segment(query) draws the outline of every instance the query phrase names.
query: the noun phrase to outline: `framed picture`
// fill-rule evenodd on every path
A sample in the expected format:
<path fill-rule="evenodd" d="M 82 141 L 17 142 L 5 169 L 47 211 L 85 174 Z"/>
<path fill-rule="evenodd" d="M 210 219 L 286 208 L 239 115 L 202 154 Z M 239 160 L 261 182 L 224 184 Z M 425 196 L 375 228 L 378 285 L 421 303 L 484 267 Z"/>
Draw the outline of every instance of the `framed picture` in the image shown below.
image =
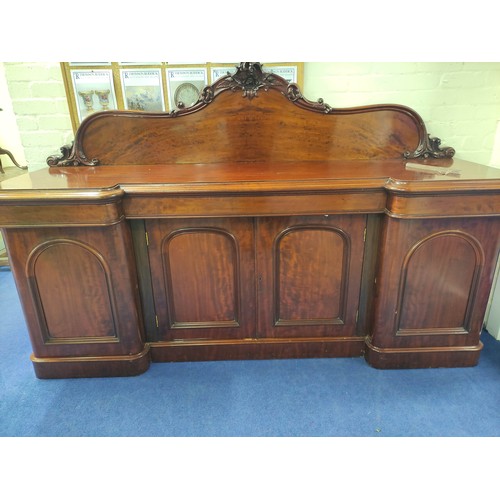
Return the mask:
<path fill-rule="evenodd" d="M 71 70 L 71 77 L 79 120 L 81 121 L 87 116 L 97 111 L 103 111 L 113 109 L 117 109 L 117 103 L 114 88 L 112 71 L 107 69 L 89 70 Z"/>
<path fill-rule="evenodd" d="M 120 69 L 120 77 L 122 85 L 122 93 L 124 101 L 124 109 L 154 112 L 161 112 L 165 111 L 161 69 L 154 68 L 148 69 Z"/>
<path fill-rule="evenodd" d="M 207 69 L 199 67 L 197 68 L 172 68 L 167 69 L 167 83 L 170 109 L 174 109 L 180 107 L 187 107 L 192 105 L 197 102 L 201 91 L 208 83 L 207 76 Z"/>

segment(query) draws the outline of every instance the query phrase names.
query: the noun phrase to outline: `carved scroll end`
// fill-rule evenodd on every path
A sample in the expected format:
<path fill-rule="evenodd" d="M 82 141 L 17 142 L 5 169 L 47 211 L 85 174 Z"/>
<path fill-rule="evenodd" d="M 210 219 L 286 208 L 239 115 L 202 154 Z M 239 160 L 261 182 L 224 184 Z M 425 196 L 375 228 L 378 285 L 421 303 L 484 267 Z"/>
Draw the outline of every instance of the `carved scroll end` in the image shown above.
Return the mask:
<path fill-rule="evenodd" d="M 323 112 L 327 114 L 333 111 L 333 108 L 326 103 L 324 101 L 321 97 L 317 102 L 322 109 Z"/>
<path fill-rule="evenodd" d="M 452 158 L 455 153 L 455 149 L 451 147 L 447 147 L 443 148 L 440 147 L 441 141 L 438 137 L 432 137 L 428 134 L 424 143 L 420 145 L 414 152 L 406 151 L 403 156 L 407 159 L 425 158 L 424 159 L 430 158 L 434 158 L 438 159 L 443 158 Z"/>
<path fill-rule="evenodd" d="M 291 83 L 287 86 L 285 94 L 289 101 L 293 102 L 300 106 L 310 110 L 327 114 L 332 112 L 335 110 L 320 98 L 315 102 L 310 101 L 305 98 L 301 92 L 299 86 L 295 83 Z"/>
<path fill-rule="evenodd" d="M 69 166 L 95 166 L 99 164 L 99 160 L 95 158 L 90 160 L 81 152 L 76 151 L 76 149 L 73 144 L 69 145 L 65 145 L 60 148 L 61 155 L 52 155 L 47 158 L 47 163 L 50 167 Z"/>

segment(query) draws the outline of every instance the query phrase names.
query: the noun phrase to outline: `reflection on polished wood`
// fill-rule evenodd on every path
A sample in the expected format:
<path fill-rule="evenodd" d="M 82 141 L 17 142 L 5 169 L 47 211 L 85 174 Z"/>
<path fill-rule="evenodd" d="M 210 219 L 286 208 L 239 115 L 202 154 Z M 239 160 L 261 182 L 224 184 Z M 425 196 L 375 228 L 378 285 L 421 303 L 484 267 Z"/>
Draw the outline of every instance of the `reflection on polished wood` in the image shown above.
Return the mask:
<path fill-rule="evenodd" d="M 151 361 L 171 361 L 263 358 L 364 356 L 373 367 L 394 368 L 473 366 L 478 362 L 481 349 L 480 334 L 500 244 L 500 170 L 453 158 L 454 150 L 430 137 L 418 113 L 399 104 L 336 109 L 322 102 L 309 102 L 295 85 L 267 73 L 256 63 L 243 63 L 235 75 L 222 78 L 203 91 L 197 104 L 166 114 L 114 111 L 93 114 L 81 123 L 73 144 L 47 160 L 50 166 L 0 183 L 0 220 L 32 342 L 35 373 L 42 378 L 135 375 L 147 369 Z"/>

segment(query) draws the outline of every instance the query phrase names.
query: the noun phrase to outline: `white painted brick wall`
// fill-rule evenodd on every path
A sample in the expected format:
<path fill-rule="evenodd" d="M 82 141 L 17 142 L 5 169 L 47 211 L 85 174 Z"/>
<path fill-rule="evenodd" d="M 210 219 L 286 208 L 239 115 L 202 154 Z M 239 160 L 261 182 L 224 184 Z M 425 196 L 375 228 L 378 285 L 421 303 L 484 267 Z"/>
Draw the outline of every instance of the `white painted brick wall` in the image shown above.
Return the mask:
<path fill-rule="evenodd" d="M 46 167 L 46 158 L 50 155 L 57 153 L 62 145 L 71 143 L 74 136 L 71 123 L 60 66 L 58 62 L 16 63 L 4 63 L 6 77 L 13 108 L 16 118 L 27 163 L 30 170 L 35 170 Z"/>
<path fill-rule="evenodd" d="M 303 94 L 309 99 L 316 100 L 321 97 L 332 107 L 346 107 L 386 103 L 403 104 L 416 110 L 422 117 L 430 134 L 441 138 L 443 146 L 452 146 L 457 150 L 455 157 L 492 165 L 493 152 L 499 148 L 496 132 L 500 117 L 500 63 L 462 63 L 458 62 L 438 63 L 310 63 L 305 63 Z M 4 63 L 6 77 L 28 165 L 31 170 L 45 167 L 47 156 L 58 153 L 61 146 L 74 140 L 62 76 L 59 63 Z"/>

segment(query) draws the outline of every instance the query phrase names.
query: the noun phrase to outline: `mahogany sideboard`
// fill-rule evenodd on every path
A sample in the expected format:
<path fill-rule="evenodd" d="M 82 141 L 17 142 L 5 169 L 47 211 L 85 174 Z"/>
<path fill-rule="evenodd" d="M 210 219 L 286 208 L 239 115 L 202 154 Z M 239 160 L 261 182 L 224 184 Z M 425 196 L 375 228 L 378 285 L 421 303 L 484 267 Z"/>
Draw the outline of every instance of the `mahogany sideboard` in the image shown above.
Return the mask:
<path fill-rule="evenodd" d="M 32 344 L 35 375 L 41 378 L 127 376 L 145 372 L 152 361 L 169 361 L 362 356 L 375 368 L 465 367 L 477 364 L 482 346 L 480 335 L 500 245 L 500 170 L 453 158 L 454 150 L 429 136 L 419 114 L 399 104 L 339 109 L 305 99 L 297 85 L 265 71 L 259 63 L 242 63 L 233 74 L 222 78 L 203 90 L 196 104 L 163 114 L 126 111 L 97 112 L 84 119 L 76 133 L 74 143 L 48 159 L 48 167 L 0 183 L 0 222 Z"/>

